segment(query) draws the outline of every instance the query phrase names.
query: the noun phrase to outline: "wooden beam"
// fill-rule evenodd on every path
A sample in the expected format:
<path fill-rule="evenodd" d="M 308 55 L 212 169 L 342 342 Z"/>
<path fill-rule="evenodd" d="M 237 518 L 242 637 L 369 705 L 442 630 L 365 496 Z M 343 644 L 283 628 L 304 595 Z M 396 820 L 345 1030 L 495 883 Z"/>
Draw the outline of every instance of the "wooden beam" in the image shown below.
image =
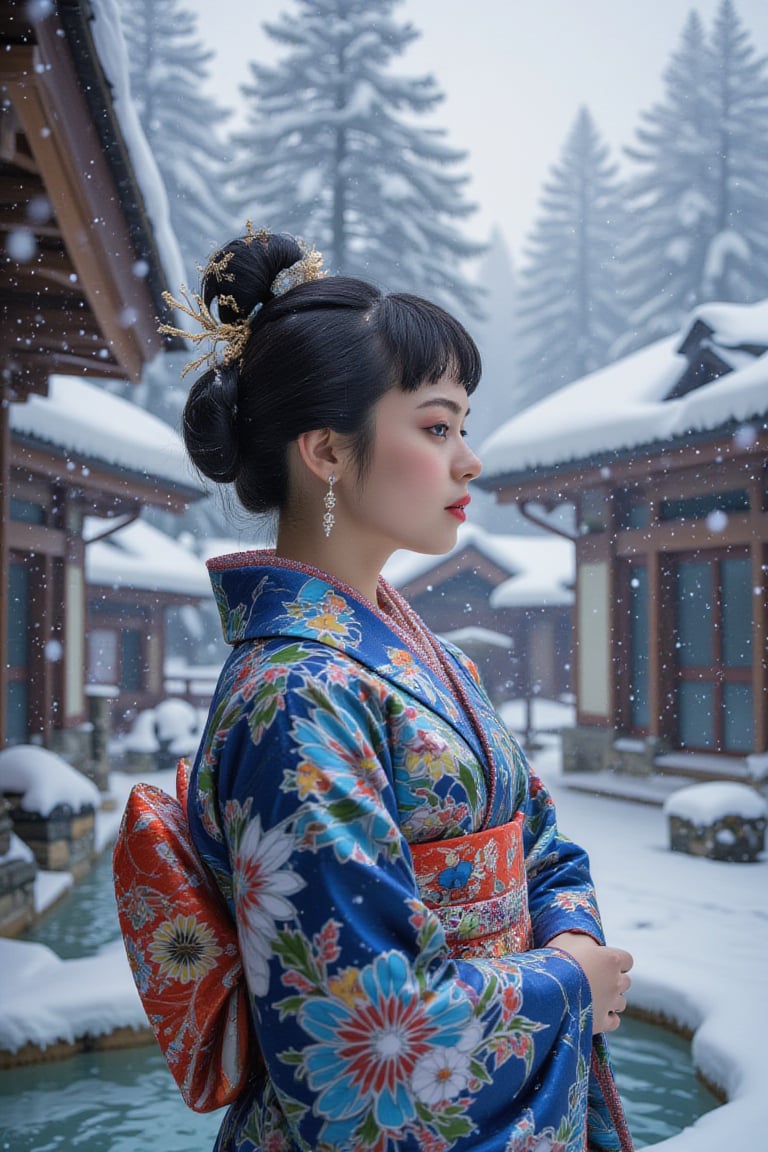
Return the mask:
<path fill-rule="evenodd" d="M 768 542 L 754 538 L 751 547 L 753 603 L 753 666 L 752 671 L 754 696 L 753 701 L 753 713 L 755 721 L 754 748 L 757 753 L 768 752 L 768 663 L 765 656 L 768 651 L 768 607 L 766 603 L 768 596 Z"/>
<path fill-rule="evenodd" d="M 62 530 L 24 522 L 11 521 L 7 529 L 7 538 L 10 549 L 27 553 L 36 553 L 64 557 L 66 548 L 66 536 Z"/>
<path fill-rule="evenodd" d="M 137 505 L 154 505 L 176 513 L 182 513 L 190 503 L 200 498 L 200 493 L 191 487 L 187 489 L 161 478 L 143 476 L 118 467 L 113 468 L 101 461 L 89 459 L 78 453 L 78 463 L 88 467 L 88 476 L 67 471 L 65 455 L 53 445 L 37 445 L 14 435 L 11 444 L 13 466 L 55 480 L 64 480 L 68 488 L 77 488 L 87 512 L 95 514 L 130 510 Z"/>
<path fill-rule="evenodd" d="M 74 375 L 96 378 L 105 378 L 125 380 L 125 374 L 121 367 L 112 360 L 104 359 L 95 360 L 92 354 L 86 355 L 79 355 L 76 350 L 70 353 L 63 353 L 57 348 L 47 349 L 40 347 L 33 350 L 19 350 L 14 358 L 22 365 L 24 378 L 13 376 L 14 398 L 21 399 L 32 392 L 44 395 L 48 392 L 47 383 L 48 377 L 53 374 Z M 31 373 L 31 379 L 26 377 Z"/>
<path fill-rule="evenodd" d="M 153 304 L 144 282 L 133 274 L 135 258 L 120 204 L 120 194 L 114 184 L 79 87 L 71 58 L 61 51 L 61 41 L 57 39 L 58 21 L 52 16 L 41 20 L 36 29 L 39 42 L 30 58 L 28 47 L 10 44 L 4 55 L 6 89 L 33 153 L 63 235 L 80 284 L 109 347 L 129 378 L 139 380 L 144 362 L 163 345 L 156 329 Z M 126 327 L 123 319 L 129 309 L 136 321 Z"/>

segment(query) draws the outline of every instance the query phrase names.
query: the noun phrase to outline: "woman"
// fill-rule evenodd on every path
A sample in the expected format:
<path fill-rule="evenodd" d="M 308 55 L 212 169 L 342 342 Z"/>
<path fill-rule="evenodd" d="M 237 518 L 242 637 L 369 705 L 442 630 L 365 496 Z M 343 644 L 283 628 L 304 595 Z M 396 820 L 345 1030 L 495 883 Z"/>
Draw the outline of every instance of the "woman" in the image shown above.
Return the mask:
<path fill-rule="evenodd" d="M 217 558 L 208 565 L 231 654 L 223 668 L 191 778 L 187 812 L 193 841 L 235 919 L 259 1061 L 224 1120 L 217 1149 L 486 1150 L 494 1152 L 631 1148 L 601 1034 L 619 1026 L 632 961 L 626 951 L 605 947 L 585 853 L 558 833 L 551 799 L 494 711 L 469 660 L 435 638 L 379 573 L 396 548 L 443 554 L 453 547 L 480 464 L 464 437 L 470 399 L 480 376 L 479 352 L 462 326 L 438 307 L 410 295 L 386 295 L 365 282 L 322 274 L 319 255 L 292 237 L 251 230 L 222 248 L 205 269 L 201 293 L 180 305 L 203 325 L 195 340 L 210 339 L 209 366 L 192 387 L 184 414 L 184 441 L 197 468 L 216 483 L 231 484 L 249 514 L 277 513 L 276 549 Z"/>

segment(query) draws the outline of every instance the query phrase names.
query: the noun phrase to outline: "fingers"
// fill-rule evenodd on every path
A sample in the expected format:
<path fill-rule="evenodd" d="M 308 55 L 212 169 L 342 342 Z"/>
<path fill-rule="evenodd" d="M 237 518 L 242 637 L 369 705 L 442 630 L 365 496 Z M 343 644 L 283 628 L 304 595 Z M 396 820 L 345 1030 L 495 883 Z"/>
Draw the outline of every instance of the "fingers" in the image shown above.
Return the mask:
<path fill-rule="evenodd" d="M 627 1004 L 626 994 L 629 990 L 632 984 L 629 972 L 633 966 L 633 958 L 631 954 L 622 949 L 610 948 L 615 966 L 615 978 L 614 991 L 609 1001 L 610 1005 L 601 1022 L 602 1026 L 601 1031 L 610 1032 L 617 1030 L 621 1023 L 621 1014 L 626 1010 Z"/>
<path fill-rule="evenodd" d="M 632 969 L 634 962 L 632 955 L 623 949 L 618 948 L 613 949 L 617 954 L 620 961 L 621 972 L 627 972 Z"/>

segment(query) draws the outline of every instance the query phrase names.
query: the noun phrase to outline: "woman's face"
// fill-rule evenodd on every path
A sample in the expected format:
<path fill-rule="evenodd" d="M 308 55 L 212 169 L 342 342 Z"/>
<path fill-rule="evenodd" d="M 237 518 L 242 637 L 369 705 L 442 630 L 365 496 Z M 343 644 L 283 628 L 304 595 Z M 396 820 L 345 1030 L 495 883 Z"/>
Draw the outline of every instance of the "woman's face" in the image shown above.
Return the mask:
<path fill-rule="evenodd" d="M 379 551 L 387 556 L 399 548 L 432 554 L 447 552 L 455 545 L 459 525 L 465 518 L 469 482 L 479 475 L 482 466 L 463 435 L 469 400 L 463 386 L 447 375 L 435 383 L 426 383 L 410 394 L 394 387 L 384 395 L 373 410 L 374 432 L 369 468 L 362 482 L 356 482 L 353 468 L 349 467 L 337 488 L 336 521 L 350 545 L 373 557 Z"/>

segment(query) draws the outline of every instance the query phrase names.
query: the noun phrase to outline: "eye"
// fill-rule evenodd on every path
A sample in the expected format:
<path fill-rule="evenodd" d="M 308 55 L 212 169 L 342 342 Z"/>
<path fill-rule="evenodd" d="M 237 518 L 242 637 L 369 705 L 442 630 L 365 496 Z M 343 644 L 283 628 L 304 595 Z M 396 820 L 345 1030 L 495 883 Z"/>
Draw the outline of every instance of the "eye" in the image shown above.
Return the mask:
<path fill-rule="evenodd" d="M 431 426 L 427 429 L 428 432 L 437 437 L 446 440 L 451 427 L 446 423 L 438 423 Z"/>

